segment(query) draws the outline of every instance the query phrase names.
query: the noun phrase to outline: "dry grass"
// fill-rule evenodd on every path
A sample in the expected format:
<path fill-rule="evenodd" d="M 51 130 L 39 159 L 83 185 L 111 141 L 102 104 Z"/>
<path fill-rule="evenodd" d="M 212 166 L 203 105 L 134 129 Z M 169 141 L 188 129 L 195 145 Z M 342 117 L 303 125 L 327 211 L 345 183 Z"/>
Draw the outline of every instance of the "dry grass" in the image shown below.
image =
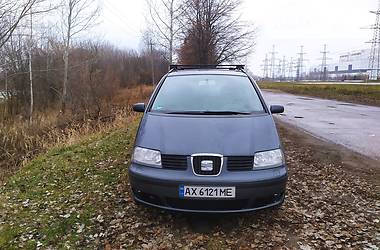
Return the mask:
<path fill-rule="evenodd" d="M 132 104 L 140 102 L 147 102 L 147 101 L 151 94 L 153 90 L 153 86 L 144 85 L 141 85 L 131 88 L 124 89 L 118 92 L 118 94 L 113 98 L 112 103 L 120 108 L 127 107 L 130 109 Z"/>
<path fill-rule="evenodd" d="M 38 114 L 32 124 L 26 121 L 16 118 L 10 121 L 0 123 L 0 185 L 7 178 L 20 169 L 25 163 L 36 155 L 54 146 L 64 144 L 71 144 L 77 141 L 85 135 L 122 127 L 127 125 L 129 119 L 134 117 L 131 111 L 131 103 L 146 101 L 154 89 L 150 86 L 137 86 L 135 87 L 121 90 L 111 101 L 111 109 L 102 114 L 102 116 L 96 119 L 78 119 L 78 117 L 64 116 L 57 116 L 57 111 L 50 111 L 43 114 Z"/>

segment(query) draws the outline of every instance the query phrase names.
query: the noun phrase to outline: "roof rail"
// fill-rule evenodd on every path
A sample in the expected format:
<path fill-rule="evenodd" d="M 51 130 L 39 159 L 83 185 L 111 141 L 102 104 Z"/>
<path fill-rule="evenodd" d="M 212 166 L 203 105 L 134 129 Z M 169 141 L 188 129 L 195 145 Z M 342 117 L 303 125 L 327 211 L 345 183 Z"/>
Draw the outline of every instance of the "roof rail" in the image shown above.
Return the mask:
<path fill-rule="evenodd" d="M 191 69 L 220 69 L 237 70 L 244 70 L 245 66 L 246 65 L 170 65 L 170 71 L 184 70 Z"/>

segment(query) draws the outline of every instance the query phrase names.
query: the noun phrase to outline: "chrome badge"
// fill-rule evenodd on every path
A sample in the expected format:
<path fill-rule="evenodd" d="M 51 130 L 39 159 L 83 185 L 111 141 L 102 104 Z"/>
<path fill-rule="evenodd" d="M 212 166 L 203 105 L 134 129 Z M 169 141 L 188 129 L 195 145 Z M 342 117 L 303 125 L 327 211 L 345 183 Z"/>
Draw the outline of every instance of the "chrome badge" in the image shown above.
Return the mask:
<path fill-rule="evenodd" d="M 201 171 L 205 171 L 209 172 L 213 171 L 213 161 L 209 160 L 202 160 L 201 163 Z"/>

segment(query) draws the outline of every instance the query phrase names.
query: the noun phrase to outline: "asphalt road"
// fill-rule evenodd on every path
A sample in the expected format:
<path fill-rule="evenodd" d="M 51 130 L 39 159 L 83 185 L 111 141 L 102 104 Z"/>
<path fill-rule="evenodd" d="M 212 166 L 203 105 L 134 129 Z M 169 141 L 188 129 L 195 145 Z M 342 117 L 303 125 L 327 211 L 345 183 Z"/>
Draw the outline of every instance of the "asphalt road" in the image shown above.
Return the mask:
<path fill-rule="evenodd" d="M 368 106 L 330 100 L 308 97 L 276 92 L 263 91 L 264 97 L 268 105 L 277 104 L 285 106 L 285 113 L 277 116 L 280 121 L 286 122 L 296 126 L 316 137 L 344 146 L 359 153 L 374 159 L 380 160 L 380 107 Z"/>

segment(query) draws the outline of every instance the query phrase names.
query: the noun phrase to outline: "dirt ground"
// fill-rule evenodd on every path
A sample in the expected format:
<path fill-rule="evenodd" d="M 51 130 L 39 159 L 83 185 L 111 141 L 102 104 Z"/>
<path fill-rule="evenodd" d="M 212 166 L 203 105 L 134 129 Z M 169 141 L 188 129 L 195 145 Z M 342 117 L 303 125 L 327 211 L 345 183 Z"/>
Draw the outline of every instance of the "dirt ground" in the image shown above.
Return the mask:
<path fill-rule="evenodd" d="M 128 191 L 127 179 L 119 184 L 117 198 L 109 210 L 116 211 L 104 220 L 99 226 L 104 236 L 97 241 L 107 249 L 114 248 L 175 249 L 249 249 L 253 248 L 270 249 L 380 249 L 380 197 L 379 193 L 380 171 L 380 162 L 370 161 L 338 146 L 323 142 L 283 124 L 279 124 L 279 129 L 286 151 L 289 170 L 289 180 L 285 202 L 281 209 L 261 211 L 253 213 L 222 215 L 201 215 L 174 213 L 134 205 Z"/>

